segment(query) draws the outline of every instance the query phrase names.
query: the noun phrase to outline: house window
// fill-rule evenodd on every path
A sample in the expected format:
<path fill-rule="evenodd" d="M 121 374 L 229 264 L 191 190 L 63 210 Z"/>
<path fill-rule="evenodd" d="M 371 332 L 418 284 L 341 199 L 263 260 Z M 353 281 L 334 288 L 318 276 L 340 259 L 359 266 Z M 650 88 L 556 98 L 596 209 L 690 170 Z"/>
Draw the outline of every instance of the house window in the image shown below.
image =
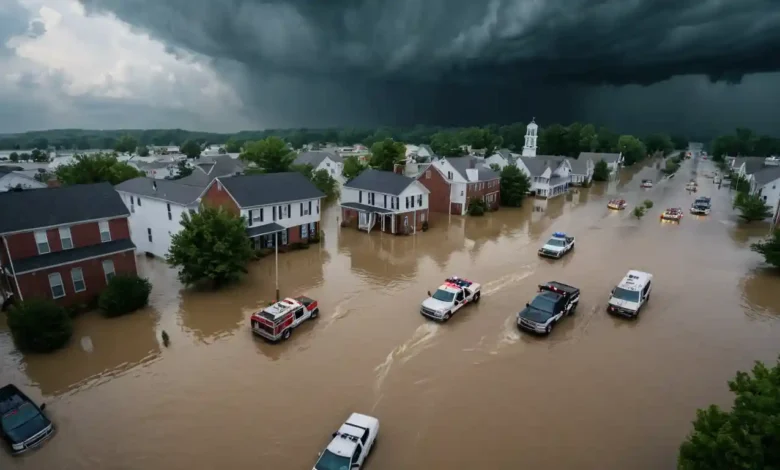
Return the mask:
<path fill-rule="evenodd" d="M 101 238 L 101 242 L 107 242 L 111 241 L 111 236 L 110 229 L 108 221 L 100 221 L 99 224 L 99 229 Z"/>
<path fill-rule="evenodd" d="M 107 284 L 111 279 L 115 277 L 115 273 L 114 264 L 112 260 L 108 259 L 107 260 L 103 260 L 102 265 L 106 282 Z"/>
<path fill-rule="evenodd" d="M 450 171 L 448 171 L 447 174 L 447 178 L 451 180 L 453 179 L 453 173 Z"/>
<path fill-rule="evenodd" d="M 462 190 L 460 195 L 463 196 L 464 196 L 464 190 L 463 192 Z"/>
<path fill-rule="evenodd" d="M 58 273 L 51 273 L 48 277 L 53 299 L 57 299 L 66 296 L 63 283 L 61 275 Z"/>
<path fill-rule="evenodd" d="M 81 268 L 73 268 L 71 271 L 71 275 L 75 292 L 82 292 L 86 290 L 85 281 L 84 282 L 83 272 Z"/>
<path fill-rule="evenodd" d="M 409 209 L 409 199 L 408 195 L 405 199 L 405 205 L 406 209 Z"/>
<path fill-rule="evenodd" d="M 359 203 L 362 203 L 363 197 L 363 192 L 361 191 L 359 191 Z"/>
<path fill-rule="evenodd" d="M 137 197 L 137 203 L 140 208 L 142 204 L 141 205 L 141 201 L 140 197 Z"/>
<path fill-rule="evenodd" d="M 308 224 L 304 224 L 300 226 L 300 235 L 302 239 L 307 239 L 308 237 Z"/>
<path fill-rule="evenodd" d="M 409 221 L 408 216 L 405 216 L 404 219 L 404 227 L 407 228 L 408 228 L 409 224 Z"/>
<path fill-rule="evenodd" d="M 409 196 L 408 198 L 410 201 L 410 207 L 413 208 L 415 207 L 415 200 L 414 196 Z"/>
<path fill-rule="evenodd" d="M 431 177 L 431 171 L 429 170 L 428 169 L 425 173 L 425 177 L 426 179 L 430 179 Z"/>
<path fill-rule="evenodd" d="M 308 201 L 308 209 L 307 213 L 309 216 L 312 212 L 312 201 Z"/>
<path fill-rule="evenodd" d="M 422 207 L 422 203 L 423 197 L 422 195 L 418 195 L 417 198 L 417 203 L 418 207 Z"/>
<path fill-rule="evenodd" d="M 309 231 L 312 235 L 313 236 L 315 235 L 317 230 L 316 226 L 316 222 L 311 222 L 309 225 Z"/>
<path fill-rule="evenodd" d="M 384 200 L 383 207 L 386 208 L 387 208 L 387 195 L 384 195 Z"/>
<path fill-rule="evenodd" d="M 62 250 L 67 250 L 73 248 L 73 243 L 70 228 L 68 227 L 60 227 L 59 230 L 59 234 L 61 241 Z"/>
<path fill-rule="evenodd" d="M 286 213 L 286 217 L 292 217 L 291 205 L 289 203 L 286 207 L 287 211 Z"/>
<path fill-rule="evenodd" d="M 151 244 L 153 240 L 152 235 L 152 229 L 150 228 L 147 229 L 148 240 Z"/>
<path fill-rule="evenodd" d="M 38 251 L 40 255 L 49 253 L 51 251 L 46 231 L 35 231 L 34 236 L 35 234 L 35 239 Z"/>
<path fill-rule="evenodd" d="M 131 213 L 133 213 L 135 212 L 135 208 L 134 199 L 131 195 L 130 197 L 130 209 Z"/>
<path fill-rule="evenodd" d="M 318 215 L 320 212 L 320 203 L 318 199 L 316 202 L 316 211 Z"/>
<path fill-rule="evenodd" d="M 172 212 L 170 203 L 167 204 L 167 209 L 168 219 L 171 220 L 172 220 Z"/>
<path fill-rule="evenodd" d="M 283 245 L 287 245 L 288 241 L 288 236 L 287 229 L 285 229 L 281 231 L 281 244 Z"/>

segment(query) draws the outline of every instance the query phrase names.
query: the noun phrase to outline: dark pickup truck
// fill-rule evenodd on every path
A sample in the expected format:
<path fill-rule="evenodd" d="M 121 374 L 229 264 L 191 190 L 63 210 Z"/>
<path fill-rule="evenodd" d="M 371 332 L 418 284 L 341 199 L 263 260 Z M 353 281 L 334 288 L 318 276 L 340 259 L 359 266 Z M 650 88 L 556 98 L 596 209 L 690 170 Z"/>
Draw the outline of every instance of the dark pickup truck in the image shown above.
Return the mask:
<path fill-rule="evenodd" d="M 539 285 L 539 293 L 524 309 L 517 314 L 517 324 L 520 329 L 535 333 L 550 334 L 555 324 L 566 316 L 574 314 L 579 302 L 580 294 L 580 289 L 555 281 Z"/>
<path fill-rule="evenodd" d="M 45 405 L 38 406 L 14 385 L 10 384 L 0 388 L 0 436 L 7 444 L 12 454 L 17 455 L 39 446 L 45 442 L 54 433 L 55 429 L 52 423 L 43 412 Z"/>

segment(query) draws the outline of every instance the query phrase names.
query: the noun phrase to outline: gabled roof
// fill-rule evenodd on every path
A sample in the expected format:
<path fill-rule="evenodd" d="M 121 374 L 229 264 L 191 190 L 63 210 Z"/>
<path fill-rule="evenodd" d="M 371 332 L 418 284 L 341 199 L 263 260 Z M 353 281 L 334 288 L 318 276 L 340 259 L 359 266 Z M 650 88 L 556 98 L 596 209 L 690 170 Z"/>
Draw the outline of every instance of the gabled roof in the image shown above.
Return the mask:
<path fill-rule="evenodd" d="M 455 170 L 467 181 L 470 181 L 467 175 L 466 169 L 474 169 L 478 170 L 477 181 L 486 181 L 500 178 L 500 176 L 488 167 L 480 163 L 475 157 L 455 157 L 451 158 L 449 157 L 444 159 L 450 163 Z"/>
<path fill-rule="evenodd" d="M 554 172 L 566 158 L 561 156 L 547 156 L 525 157 L 522 156 L 517 158 L 523 162 L 528 169 L 532 176 L 539 176 L 544 173 L 545 169 L 549 167 Z"/>
<path fill-rule="evenodd" d="M 344 187 L 362 190 L 378 192 L 393 195 L 399 195 L 410 185 L 416 180 L 390 171 L 382 171 L 374 169 L 366 169 L 361 174 L 344 184 Z"/>
<path fill-rule="evenodd" d="M 258 174 L 216 178 L 230 194 L 239 206 L 244 208 L 295 201 L 324 198 L 325 194 L 321 191 L 308 179 L 303 174 L 296 172 Z"/>
<path fill-rule="evenodd" d="M 510 150 L 505 148 L 501 148 L 503 149 L 498 149 L 493 155 L 497 154 L 499 155 L 506 160 L 509 161 L 512 159 L 512 154 Z"/>
<path fill-rule="evenodd" d="M 587 174 L 588 170 L 588 164 L 587 166 L 588 161 L 593 161 L 586 157 L 585 158 L 581 157 L 576 159 L 568 157 L 566 159 L 569 163 L 572 169 L 572 174 L 583 175 Z"/>
<path fill-rule="evenodd" d="M 735 159 L 734 166 L 735 168 L 739 168 L 744 162 L 745 165 L 745 170 L 746 174 L 752 174 L 757 172 L 763 168 L 765 164 L 765 157 L 759 157 L 750 156 L 746 157 L 739 157 Z"/>
<path fill-rule="evenodd" d="M 760 187 L 777 180 L 780 179 L 780 166 L 769 166 L 757 171 L 753 175 L 754 180 L 759 188 Z"/>
<path fill-rule="evenodd" d="M 108 183 L 91 184 L 67 186 L 52 188 L 28 189 L 21 191 L 12 191 L 0 193 L 0 234 L 28 231 L 48 227 L 78 223 L 94 220 L 128 216 L 129 212 L 123 201 L 112 185 Z"/>
<path fill-rule="evenodd" d="M 578 159 L 586 158 L 590 158 L 594 163 L 594 164 L 603 159 L 606 163 L 613 163 L 617 162 L 620 157 L 621 153 L 608 153 L 586 152 L 581 152 L 578 157 Z"/>
<path fill-rule="evenodd" d="M 202 157 L 195 162 L 196 167 L 191 174 L 177 181 L 180 183 L 204 188 L 210 184 L 215 178 L 234 175 L 244 170 L 244 166 L 242 162 L 233 158 L 228 155 L 220 155 L 213 157 Z"/>
<path fill-rule="evenodd" d="M 300 154 L 296 157 L 293 163 L 297 165 L 310 165 L 315 168 L 320 165 L 325 158 L 328 158 L 333 161 L 338 163 L 343 161 L 342 157 L 334 152 L 322 150 L 318 151 L 307 151 Z"/>
<path fill-rule="evenodd" d="M 158 199 L 181 205 L 190 205 L 195 203 L 203 191 L 203 188 L 180 183 L 181 180 L 165 180 L 140 177 L 125 181 L 115 186 L 115 190 L 126 192 L 132 194 Z"/>

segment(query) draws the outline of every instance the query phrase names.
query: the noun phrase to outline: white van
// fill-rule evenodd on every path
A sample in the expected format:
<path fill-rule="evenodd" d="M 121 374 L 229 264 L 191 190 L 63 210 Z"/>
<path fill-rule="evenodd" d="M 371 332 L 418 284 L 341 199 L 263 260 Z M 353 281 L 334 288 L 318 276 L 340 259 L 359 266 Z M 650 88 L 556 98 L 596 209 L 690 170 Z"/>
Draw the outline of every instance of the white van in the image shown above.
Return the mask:
<path fill-rule="evenodd" d="M 638 315 L 642 307 L 649 301 L 649 297 L 652 289 L 652 274 L 640 271 L 630 270 L 618 285 L 611 292 L 608 302 L 607 309 L 609 313 L 634 318 Z"/>

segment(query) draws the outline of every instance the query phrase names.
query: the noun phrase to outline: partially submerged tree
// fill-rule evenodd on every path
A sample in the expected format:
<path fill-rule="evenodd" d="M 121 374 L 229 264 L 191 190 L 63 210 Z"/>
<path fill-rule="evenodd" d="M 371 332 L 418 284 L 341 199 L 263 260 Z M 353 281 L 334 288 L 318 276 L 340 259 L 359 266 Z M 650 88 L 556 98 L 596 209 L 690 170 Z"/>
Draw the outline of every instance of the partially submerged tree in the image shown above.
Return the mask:
<path fill-rule="evenodd" d="M 395 164 L 403 163 L 405 156 L 405 145 L 401 142 L 397 142 L 389 138 L 375 143 L 371 147 L 371 153 L 370 166 L 378 170 L 389 171 L 393 171 Z"/>
<path fill-rule="evenodd" d="M 632 212 L 632 215 L 638 219 L 641 219 L 646 213 L 646 208 L 643 206 L 635 206 Z"/>
<path fill-rule="evenodd" d="M 758 242 L 751 244 L 751 250 L 764 256 L 765 261 L 769 264 L 780 269 L 780 229 L 776 229 L 769 238 L 763 241 Z"/>
<path fill-rule="evenodd" d="M 728 383 L 729 388 L 736 396 L 731 410 L 725 411 L 714 405 L 696 411 L 696 419 L 693 423 L 694 429 L 680 447 L 678 458 L 678 470 L 767 470 L 780 468 L 780 359 L 772 368 L 756 361 L 751 374 L 739 371 L 734 379 Z"/>
<path fill-rule="evenodd" d="M 507 165 L 501 172 L 500 176 L 501 198 L 501 204 L 505 206 L 516 207 L 520 207 L 523 200 L 530 190 L 531 186 L 529 177 L 515 165 Z"/>
<path fill-rule="evenodd" d="M 143 176 L 141 172 L 126 163 L 118 161 L 114 155 L 99 153 L 90 155 L 75 155 L 73 163 L 63 165 L 57 168 L 55 173 L 59 181 L 64 185 L 87 184 L 91 183 L 106 182 L 116 185 L 127 180 L 138 177 Z"/>
<path fill-rule="evenodd" d="M 200 144 L 193 140 L 188 140 L 181 145 L 179 149 L 181 153 L 185 155 L 189 158 L 199 158 L 202 150 Z"/>
<path fill-rule="evenodd" d="M 276 136 L 272 136 L 262 140 L 245 143 L 243 151 L 240 155 L 240 159 L 246 162 L 255 164 L 258 170 L 264 173 L 277 173 L 290 171 L 295 155 L 288 147 L 286 142 Z"/>
<path fill-rule="evenodd" d="M 114 150 L 119 153 L 130 153 L 134 151 L 138 148 L 138 140 L 134 137 L 128 134 L 127 134 L 120 137 L 116 142 L 114 146 Z"/>
<path fill-rule="evenodd" d="M 741 212 L 739 216 L 744 222 L 749 223 L 753 221 L 760 221 L 773 216 L 774 212 L 771 207 L 766 204 L 759 195 L 753 195 L 742 193 L 738 193 L 735 199 L 734 207 Z"/>
<path fill-rule="evenodd" d="M 15 343 L 20 351 L 42 353 L 49 352 L 59 349 L 67 344 L 73 332 L 72 321 L 66 309 L 49 300 L 33 298 L 12 306 L 8 313 L 8 325 Z"/>
<path fill-rule="evenodd" d="M 594 172 L 592 177 L 594 181 L 608 181 L 610 176 L 610 172 L 608 164 L 603 160 L 599 160 L 594 167 Z"/>
<path fill-rule="evenodd" d="M 337 198 L 339 194 L 338 184 L 326 169 L 321 169 L 314 172 L 312 165 L 308 164 L 303 165 L 292 165 L 291 170 L 299 172 L 303 174 L 308 179 L 321 191 L 325 194 L 327 199 Z"/>
<path fill-rule="evenodd" d="M 488 210 L 487 204 L 483 198 L 479 197 L 474 197 L 469 200 L 467 211 L 469 215 L 476 216 L 483 216 Z"/>
<path fill-rule="evenodd" d="M 222 208 L 214 208 L 202 205 L 199 211 L 190 211 L 182 215 L 181 225 L 182 229 L 172 237 L 169 253 L 166 257 L 167 262 L 177 268 L 179 278 L 183 284 L 193 284 L 203 281 L 209 281 L 216 287 L 238 279 L 242 273 L 246 273 L 246 266 L 253 254 L 246 230 L 245 220 L 233 215 Z"/>

